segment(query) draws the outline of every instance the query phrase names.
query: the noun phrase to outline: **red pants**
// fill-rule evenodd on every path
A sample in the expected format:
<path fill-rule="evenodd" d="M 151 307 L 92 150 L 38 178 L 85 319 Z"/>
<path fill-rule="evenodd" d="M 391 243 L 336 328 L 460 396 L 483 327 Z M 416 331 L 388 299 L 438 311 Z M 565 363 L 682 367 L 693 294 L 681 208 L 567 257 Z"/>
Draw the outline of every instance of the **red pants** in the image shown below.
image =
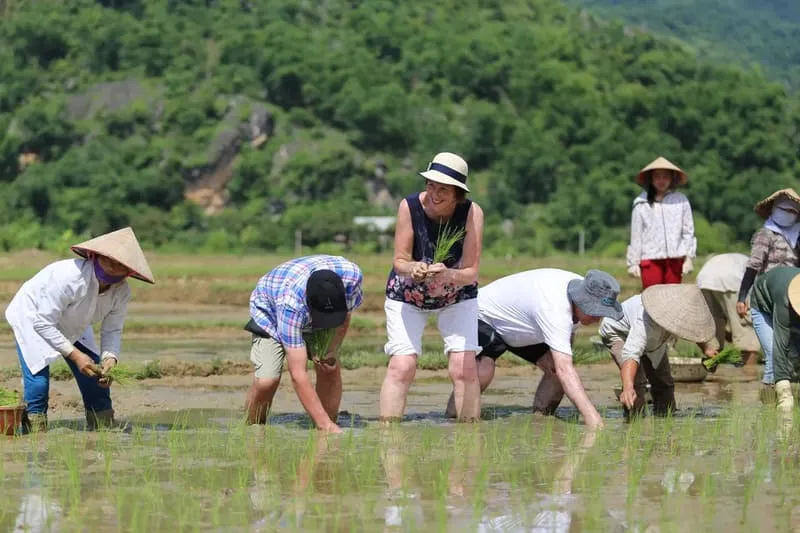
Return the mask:
<path fill-rule="evenodd" d="M 682 270 L 684 258 L 674 258 L 651 260 L 643 260 L 640 262 L 642 286 L 643 290 L 653 285 L 662 284 L 679 284 L 682 280 Z"/>

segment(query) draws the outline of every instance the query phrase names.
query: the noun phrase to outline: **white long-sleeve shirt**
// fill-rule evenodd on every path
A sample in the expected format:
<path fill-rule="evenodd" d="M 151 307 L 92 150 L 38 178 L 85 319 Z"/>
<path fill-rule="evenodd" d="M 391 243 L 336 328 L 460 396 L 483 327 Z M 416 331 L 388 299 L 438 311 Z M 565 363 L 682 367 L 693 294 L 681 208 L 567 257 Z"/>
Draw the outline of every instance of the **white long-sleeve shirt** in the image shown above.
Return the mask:
<path fill-rule="evenodd" d="M 8 306 L 5 313 L 26 364 L 32 373 L 37 373 L 58 359 L 59 355 L 68 356 L 74 349 L 74 344 L 93 323 L 101 323 L 101 355 L 119 357 L 122 331 L 131 292 L 126 280 L 107 289 L 103 294 L 99 294 L 99 283 L 94 273 L 93 262 L 83 259 L 68 259 L 50 264 L 22 285 Z"/>
<path fill-rule="evenodd" d="M 644 192 L 634 200 L 631 223 L 631 239 L 627 255 L 627 266 L 639 265 L 642 260 L 688 257 L 696 257 L 696 242 L 691 205 L 684 194 L 675 191 L 666 193 L 662 201 L 650 205 Z"/>
<path fill-rule="evenodd" d="M 649 358 L 654 368 L 659 366 L 668 349 L 667 342 L 673 335 L 653 321 L 645 311 L 640 295 L 635 295 L 622 302 L 623 318 L 619 320 L 604 318 L 601 323 L 598 334 L 604 339 L 624 341 L 621 357 L 623 363 L 628 360 L 633 360 L 640 364 L 641 357 L 645 356 Z"/>

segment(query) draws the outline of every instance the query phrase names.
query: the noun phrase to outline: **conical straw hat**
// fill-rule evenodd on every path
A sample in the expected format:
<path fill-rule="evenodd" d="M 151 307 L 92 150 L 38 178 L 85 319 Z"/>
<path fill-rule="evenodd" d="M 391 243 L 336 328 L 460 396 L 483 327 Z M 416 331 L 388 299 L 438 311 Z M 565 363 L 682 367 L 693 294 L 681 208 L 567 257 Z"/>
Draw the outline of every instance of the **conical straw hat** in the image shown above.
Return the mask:
<path fill-rule="evenodd" d="M 788 287 L 788 296 L 789 302 L 794 312 L 800 315 L 800 274 L 797 274 L 791 281 Z"/>
<path fill-rule="evenodd" d="M 99 236 L 71 247 L 72 251 L 83 257 L 87 257 L 89 252 L 93 252 L 108 257 L 117 261 L 132 271 L 131 277 L 153 284 L 155 283 L 152 273 L 143 252 L 131 227 L 127 227 L 116 231 Z"/>
<path fill-rule="evenodd" d="M 678 337 L 694 342 L 705 342 L 711 339 L 715 333 L 715 323 L 708 305 L 699 288 L 693 284 L 663 284 L 649 287 L 642 294 L 642 302 L 647 313 L 656 323 L 669 332 Z"/>
<path fill-rule="evenodd" d="M 762 219 L 766 219 L 771 215 L 774 203 L 782 197 L 785 197 L 799 204 L 800 206 L 800 196 L 793 188 L 785 188 L 777 191 L 757 203 L 754 210 Z"/>
<path fill-rule="evenodd" d="M 678 185 L 685 185 L 688 180 L 687 174 L 681 169 L 665 158 L 660 156 L 642 169 L 637 175 L 635 179 L 638 184 L 643 187 L 645 186 L 645 179 L 649 171 L 658 169 L 671 170 L 675 171 L 679 174 Z"/>

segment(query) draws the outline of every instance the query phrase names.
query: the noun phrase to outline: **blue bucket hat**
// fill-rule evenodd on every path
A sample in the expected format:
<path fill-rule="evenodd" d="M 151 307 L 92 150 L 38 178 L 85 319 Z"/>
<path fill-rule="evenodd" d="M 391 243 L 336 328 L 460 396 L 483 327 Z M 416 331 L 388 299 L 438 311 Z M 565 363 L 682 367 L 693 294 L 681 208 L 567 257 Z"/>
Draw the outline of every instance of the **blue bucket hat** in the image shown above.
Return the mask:
<path fill-rule="evenodd" d="M 607 317 L 618 321 L 624 316 L 621 305 L 617 300 L 621 289 L 616 279 L 606 272 L 592 269 L 587 272 L 586 276 L 582 279 L 571 280 L 568 285 L 568 295 L 570 302 L 577 306 L 582 312 L 590 316 L 599 317 Z"/>

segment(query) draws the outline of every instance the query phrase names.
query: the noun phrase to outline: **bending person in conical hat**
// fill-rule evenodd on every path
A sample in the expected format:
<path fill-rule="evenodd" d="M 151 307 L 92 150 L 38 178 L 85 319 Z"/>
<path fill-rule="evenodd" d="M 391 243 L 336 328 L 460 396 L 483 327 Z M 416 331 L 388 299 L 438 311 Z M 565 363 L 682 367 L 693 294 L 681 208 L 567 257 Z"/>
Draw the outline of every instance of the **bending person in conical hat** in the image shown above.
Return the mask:
<path fill-rule="evenodd" d="M 765 358 L 772 361 L 772 368 L 779 411 L 791 412 L 794 404 L 790 383 L 800 381 L 800 268 L 780 266 L 773 269 L 759 276 L 752 291 L 751 300 L 753 313 L 758 312 L 763 322 L 764 331 L 757 330 Z"/>
<path fill-rule="evenodd" d="M 634 200 L 631 221 L 631 239 L 627 254 L 628 272 L 633 276 L 641 279 L 643 289 L 655 284 L 681 283 L 683 276 L 692 271 L 694 258 L 696 254 L 696 243 L 691 206 L 686 196 L 674 190 L 688 182 L 687 173 L 663 157 L 659 157 L 641 170 L 636 177 L 636 181 L 645 190 Z"/>
<path fill-rule="evenodd" d="M 63 356 L 76 379 L 84 402 L 88 427 L 93 430 L 100 424 L 113 424 L 113 411 L 109 388 L 110 380 L 104 376 L 117 362 L 120 351 L 121 337 L 131 292 L 126 279 L 132 277 L 153 284 L 153 275 L 132 229 L 124 228 L 71 247 L 80 258 L 61 260 L 46 266 L 20 288 L 6 309 L 5 316 L 13 331 L 22 373 L 27 416 L 31 430 L 46 430 L 49 393 L 49 365 Z M 101 346 L 99 351 L 95 345 L 91 326 L 95 323 L 101 323 Z M 98 373 L 96 365 L 102 365 L 102 372 Z"/>
<path fill-rule="evenodd" d="M 708 341 L 714 336 L 715 328 L 714 318 L 698 286 L 687 284 L 671 284 L 650 287 L 641 294 L 630 297 L 622 303 L 623 316 L 620 320 L 603 319 L 598 333 L 620 369 L 623 390 L 619 398 L 625 409 L 626 418 L 641 413 L 645 405 L 645 386 L 650 382 L 655 414 L 662 416 L 675 410 L 674 386 L 668 356 L 669 345 L 679 338 L 700 344 Z"/>

